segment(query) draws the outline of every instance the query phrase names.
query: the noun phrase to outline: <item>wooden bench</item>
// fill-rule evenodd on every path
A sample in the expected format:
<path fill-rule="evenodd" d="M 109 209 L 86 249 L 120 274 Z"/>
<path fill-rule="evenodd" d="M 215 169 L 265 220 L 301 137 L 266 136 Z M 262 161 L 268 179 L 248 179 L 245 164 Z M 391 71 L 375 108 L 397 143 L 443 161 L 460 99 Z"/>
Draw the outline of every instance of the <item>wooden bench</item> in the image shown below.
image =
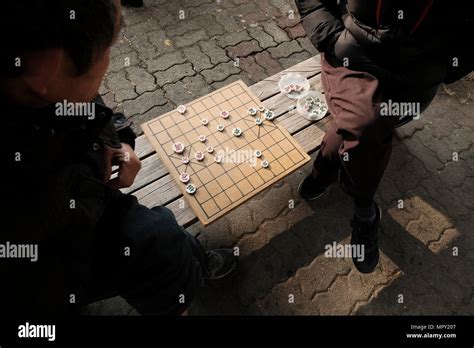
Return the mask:
<path fill-rule="evenodd" d="M 323 92 L 320 80 L 321 63 L 319 54 L 290 68 L 250 86 L 251 91 L 264 103 L 265 107 L 274 109 L 278 122 L 287 129 L 309 154 L 319 148 L 323 136 L 330 123 L 331 116 L 327 116 L 318 122 L 311 122 L 300 116 L 294 109 L 297 102 L 281 94 L 278 85 L 281 76 L 291 72 L 300 74 L 309 79 L 312 90 Z M 191 209 L 186 205 L 182 209 L 182 195 L 176 184 L 144 135 L 136 140 L 136 152 L 142 162 L 142 168 L 133 185 L 129 188 L 122 190 L 122 192 L 134 194 L 144 206 L 150 207 L 164 205 L 173 211 L 179 223 L 185 227 L 195 223 L 197 219 Z"/>

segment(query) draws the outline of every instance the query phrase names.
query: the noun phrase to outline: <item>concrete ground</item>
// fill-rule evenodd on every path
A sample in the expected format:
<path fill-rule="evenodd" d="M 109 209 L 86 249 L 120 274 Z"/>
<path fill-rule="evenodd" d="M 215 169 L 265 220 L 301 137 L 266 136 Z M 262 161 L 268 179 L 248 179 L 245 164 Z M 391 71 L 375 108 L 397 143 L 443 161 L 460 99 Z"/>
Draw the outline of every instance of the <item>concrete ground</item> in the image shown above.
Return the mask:
<path fill-rule="evenodd" d="M 204 289 L 189 310 L 189 314 L 267 314 L 296 315 L 401 314 L 474 314 L 474 215 L 470 213 L 474 207 L 474 99 L 474 75 L 442 88 L 430 108 L 417 120 L 398 130 L 391 161 L 376 198 L 384 211 L 380 238 L 381 260 L 374 273 L 366 275 L 358 273 L 349 258 L 329 258 L 324 256 L 325 244 L 349 243 L 352 201 L 336 186 L 321 200 L 309 204 L 298 197 L 296 190 L 298 183 L 310 171 L 310 165 L 295 173 L 204 230 L 200 223 L 191 227 L 207 248 L 236 246 L 240 248 L 239 268 L 230 278 L 213 283 Z M 132 117 L 139 132 L 139 124 L 235 80 L 242 79 L 249 85 L 310 57 L 316 52 L 304 36 L 291 0 L 199 0 L 179 1 L 145 0 L 146 7 L 139 9 L 124 9 L 125 26 L 120 39 L 113 49 L 111 65 L 101 90 L 108 104 Z M 90 307 L 91 314 L 135 314 L 129 307 L 117 298 Z"/>

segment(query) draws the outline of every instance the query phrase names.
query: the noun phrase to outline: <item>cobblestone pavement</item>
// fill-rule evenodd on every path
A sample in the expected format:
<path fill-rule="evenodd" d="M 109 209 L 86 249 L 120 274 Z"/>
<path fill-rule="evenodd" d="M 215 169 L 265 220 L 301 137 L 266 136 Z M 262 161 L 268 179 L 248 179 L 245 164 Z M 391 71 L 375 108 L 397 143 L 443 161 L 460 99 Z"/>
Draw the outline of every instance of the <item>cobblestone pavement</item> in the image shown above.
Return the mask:
<path fill-rule="evenodd" d="M 140 133 L 139 124 L 173 108 L 239 79 L 250 85 L 308 58 L 317 53 L 305 35 L 292 1 L 276 0 L 145 0 L 145 7 L 137 9 L 123 8 L 124 29 L 112 51 L 111 64 L 100 91 L 108 104 L 123 112 L 134 120 L 136 132 Z"/>
<path fill-rule="evenodd" d="M 393 158 L 376 197 L 384 212 L 380 237 L 381 261 L 375 272 L 368 275 L 357 273 L 350 259 L 324 257 L 325 245 L 334 243 L 349 243 L 352 202 L 335 186 L 323 199 L 309 204 L 298 198 L 296 185 L 309 171 L 309 166 L 287 178 L 204 230 L 199 223 L 191 227 L 207 247 L 238 246 L 241 254 L 238 270 L 228 279 L 216 282 L 204 289 L 191 308 L 189 314 L 323 314 L 474 314 L 474 235 L 474 217 L 470 212 L 474 207 L 474 113 L 473 109 L 474 79 L 472 75 L 461 82 L 442 88 L 432 105 L 420 119 L 400 129 L 394 142 Z M 197 0 L 181 1 L 145 0 L 146 8 L 124 10 L 125 29 L 112 51 L 111 65 L 101 90 L 107 103 L 133 119 L 139 132 L 138 124 L 240 78 L 249 85 L 308 58 L 316 52 L 305 37 L 290 0 Z M 96 306 L 91 312 L 98 314 L 134 314 L 123 302 L 115 299 Z"/>

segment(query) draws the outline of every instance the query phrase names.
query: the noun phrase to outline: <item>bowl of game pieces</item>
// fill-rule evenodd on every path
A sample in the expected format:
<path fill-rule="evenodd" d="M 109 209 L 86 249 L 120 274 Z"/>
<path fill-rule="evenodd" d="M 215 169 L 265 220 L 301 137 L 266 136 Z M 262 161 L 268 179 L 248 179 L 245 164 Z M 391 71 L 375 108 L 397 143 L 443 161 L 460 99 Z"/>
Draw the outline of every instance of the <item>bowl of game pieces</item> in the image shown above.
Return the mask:
<path fill-rule="evenodd" d="M 327 113 L 328 109 L 324 96 L 320 93 L 316 91 L 309 91 L 306 95 L 298 100 L 297 105 L 297 110 L 299 114 L 307 119 L 312 121 L 316 121 L 324 118 Z"/>
<path fill-rule="evenodd" d="M 288 73 L 281 77 L 279 82 L 279 86 L 281 93 L 292 99 L 298 99 L 304 97 L 308 93 L 310 88 L 310 84 L 308 80 L 303 76 L 299 74 L 293 73 Z"/>

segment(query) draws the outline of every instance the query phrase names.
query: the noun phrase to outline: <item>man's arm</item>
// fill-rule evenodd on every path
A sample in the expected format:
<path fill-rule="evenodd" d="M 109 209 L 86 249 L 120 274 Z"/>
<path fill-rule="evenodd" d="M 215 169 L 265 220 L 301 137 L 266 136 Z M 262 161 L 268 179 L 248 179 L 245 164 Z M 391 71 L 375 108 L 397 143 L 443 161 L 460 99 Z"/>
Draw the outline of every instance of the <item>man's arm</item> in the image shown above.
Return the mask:
<path fill-rule="evenodd" d="M 136 135 L 131 128 L 131 121 L 127 119 L 122 113 L 114 113 L 110 120 L 100 133 L 100 138 L 105 145 L 104 158 L 105 163 L 104 172 L 104 182 L 107 182 L 110 187 L 117 189 L 129 187 L 133 184 L 136 176 L 141 168 L 141 163 L 138 157 L 134 152 Z M 113 165 L 118 165 L 119 168 L 117 177 L 110 179 Z M 105 106 L 103 99 L 99 96 L 94 100 Z"/>
<path fill-rule="evenodd" d="M 344 29 L 344 27 L 336 0 L 296 0 L 296 5 L 301 17 L 301 22 L 312 44 L 321 52 L 325 52 L 333 46 L 340 34 Z"/>

